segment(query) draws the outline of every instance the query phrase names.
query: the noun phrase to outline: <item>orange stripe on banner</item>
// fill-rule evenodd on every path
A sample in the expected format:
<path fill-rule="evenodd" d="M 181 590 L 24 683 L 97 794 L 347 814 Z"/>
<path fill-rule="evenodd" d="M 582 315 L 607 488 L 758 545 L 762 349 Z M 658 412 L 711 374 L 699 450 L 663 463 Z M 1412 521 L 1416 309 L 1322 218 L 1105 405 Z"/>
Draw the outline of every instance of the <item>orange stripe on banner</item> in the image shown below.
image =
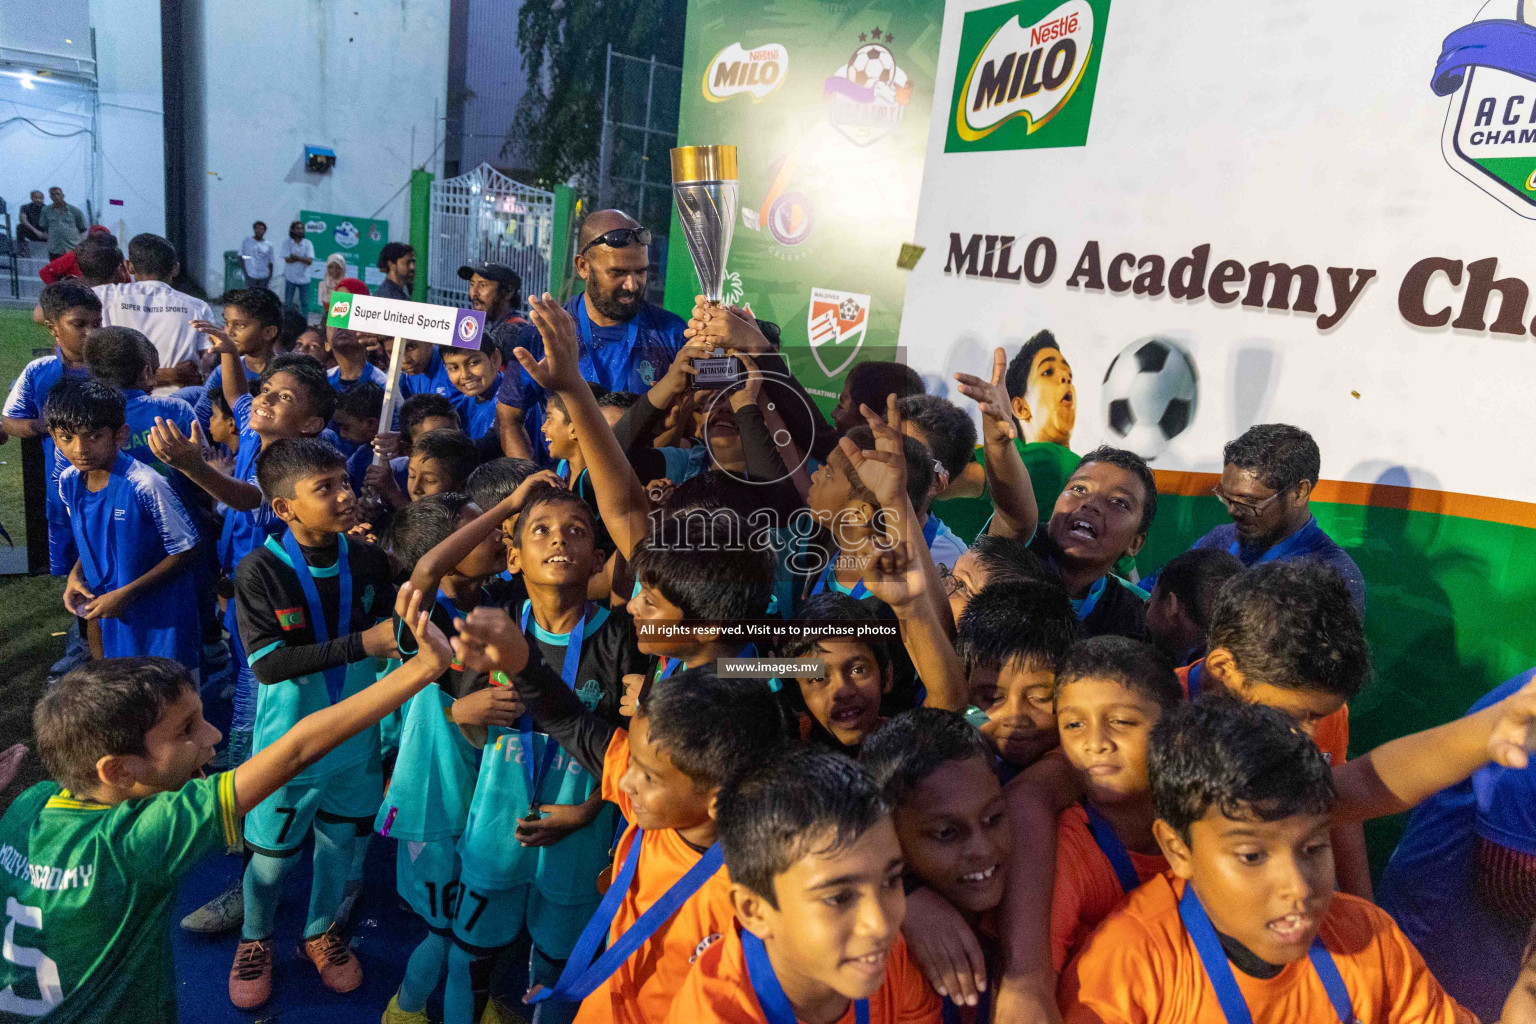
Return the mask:
<path fill-rule="evenodd" d="M 1459 517 L 1536 529 L 1536 504 L 1464 493 L 1345 481 L 1321 480 L 1313 492 L 1313 498 L 1319 502 L 1398 509 Z M 1159 494 L 1206 497 L 1220 480 L 1219 474 L 1164 470 L 1154 470 Z"/>

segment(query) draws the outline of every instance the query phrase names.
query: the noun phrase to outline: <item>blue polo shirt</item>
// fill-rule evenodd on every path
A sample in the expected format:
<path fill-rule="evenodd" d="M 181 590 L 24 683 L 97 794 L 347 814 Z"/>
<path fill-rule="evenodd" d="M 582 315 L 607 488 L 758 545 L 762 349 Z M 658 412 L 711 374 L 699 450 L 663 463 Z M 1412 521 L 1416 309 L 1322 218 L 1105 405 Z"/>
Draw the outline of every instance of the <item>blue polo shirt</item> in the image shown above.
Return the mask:
<path fill-rule="evenodd" d="M 564 305 L 576 320 L 581 343 L 581 369 L 583 378 L 613 391 L 644 392 L 664 375 L 684 343 L 685 321 L 664 309 L 643 302 L 631 322 L 608 327 L 596 325 L 587 314 L 584 294 L 578 294 Z M 507 364 L 497 401 L 524 411 L 524 424 L 537 458 L 548 460 L 541 428 L 546 398 L 544 390 L 515 362 Z M 543 359 L 542 338 L 532 325 L 520 325 L 512 345 L 526 348 L 537 359 Z"/>

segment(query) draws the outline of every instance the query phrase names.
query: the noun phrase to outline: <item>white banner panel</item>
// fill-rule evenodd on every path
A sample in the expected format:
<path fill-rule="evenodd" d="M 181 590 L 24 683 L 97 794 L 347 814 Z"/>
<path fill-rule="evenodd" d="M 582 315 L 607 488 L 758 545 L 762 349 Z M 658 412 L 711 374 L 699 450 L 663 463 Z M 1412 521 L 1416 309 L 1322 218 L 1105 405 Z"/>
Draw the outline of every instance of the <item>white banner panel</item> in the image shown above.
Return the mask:
<path fill-rule="evenodd" d="M 1101 442 L 1136 448 L 1161 469 L 1219 472 L 1221 445 L 1255 422 L 1287 421 L 1311 430 L 1323 449 L 1323 478 L 1370 483 L 1388 474 L 1417 488 L 1536 502 L 1536 336 L 1536 224 L 1536 28 L 1521 22 L 1517 0 L 1349 4 L 1312 0 L 1252 4 L 1197 0 L 950 1 L 945 17 L 916 239 L 925 248 L 907 292 L 900 339 L 914 367 L 950 382 L 955 369 L 983 373 L 997 344 L 1013 353 L 1040 328 L 1054 331 L 1075 378 L 1077 413 L 1071 448 L 1081 453 Z"/>

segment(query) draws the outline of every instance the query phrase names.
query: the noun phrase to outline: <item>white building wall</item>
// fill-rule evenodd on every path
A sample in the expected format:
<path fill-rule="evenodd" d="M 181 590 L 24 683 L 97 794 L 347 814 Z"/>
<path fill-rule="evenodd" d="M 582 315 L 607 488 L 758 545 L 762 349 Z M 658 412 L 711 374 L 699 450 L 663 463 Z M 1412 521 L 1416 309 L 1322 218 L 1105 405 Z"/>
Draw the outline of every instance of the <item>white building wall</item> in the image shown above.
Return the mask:
<path fill-rule="evenodd" d="M 160 7 L 157 0 L 90 0 L 90 20 L 95 33 L 100 114 L 100 152 L 97 220 L 116 234 L 124 246 L 134 235 L 144 232 L 165 235 L 165 178 L 163 126 Z"/>
<path fill-rule="evenodd" d="M 257 218 L 269 224 L 269 238 L 281 238 L 301 209 L 389 219 L 391 240 L 408 236 L 409 175 L 416 165 L 440 173 L 442 124 L 446 103 L 449 0 L 260 0 L 189 0 L 187 24 L 188 66 L 197 69 L 188 79 L 188 272 L 214 294 L 223 287 L 223 251 L 237 248 Z M 336 166 L 327 174 L 309 174 L 302 165 L 305 145 L 327 146 L 337 152 Z"/>

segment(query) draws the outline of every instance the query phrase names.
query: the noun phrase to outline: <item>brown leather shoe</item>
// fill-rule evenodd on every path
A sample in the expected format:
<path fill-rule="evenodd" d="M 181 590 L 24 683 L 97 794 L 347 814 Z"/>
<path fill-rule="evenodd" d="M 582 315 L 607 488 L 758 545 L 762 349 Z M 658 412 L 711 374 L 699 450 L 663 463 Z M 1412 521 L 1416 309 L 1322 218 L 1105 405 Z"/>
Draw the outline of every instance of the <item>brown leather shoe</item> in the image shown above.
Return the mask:
<path fill-rule="evenodd" d="M 272 971 L 272 945 L 270 940 L 251 940 L 239 942 L 229 977 L 228 986 L 230 999 L 235 1007 L 245 1010 L 253 1009 L 265 1003 L 270 998 Z"/>
<path fill-rule="evenodd" d="M 318 936 L 305 941 L 301 948 L 301 954 L 308 957 L 318 970 L 323 984 L 332 991 L 338 993 L 348 993 L 358 988 L 363 980 L 360 964 L 348 947 L 344 939 L 332 928 Z"/>

